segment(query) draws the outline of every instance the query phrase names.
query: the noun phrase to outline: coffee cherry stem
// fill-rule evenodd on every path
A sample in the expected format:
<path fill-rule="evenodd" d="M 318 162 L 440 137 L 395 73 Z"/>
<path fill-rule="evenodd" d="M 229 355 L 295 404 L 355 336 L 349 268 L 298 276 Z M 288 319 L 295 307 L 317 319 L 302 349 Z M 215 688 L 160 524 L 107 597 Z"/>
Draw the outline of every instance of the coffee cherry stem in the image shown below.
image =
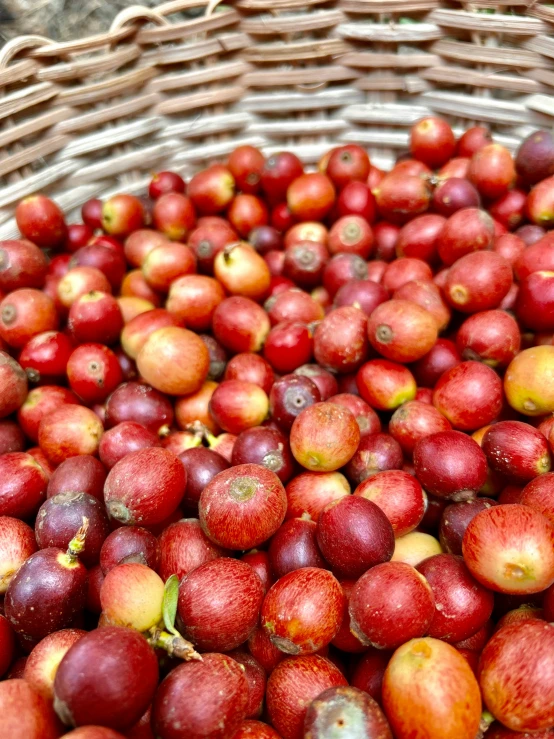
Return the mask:
<path fill-rule="evenodd" d="M 490 726 L 495 720 L 495 718 L 489 711 L 485 710 L 482 714 L 478 733 L 476 739 L 483 739 Z"/>
<path fill-rule="evenodd" d="M 179 635 L 171 634 L 157 627 L 151 629 L 148 641 L 152 647 L 164 649 L 170 656 L 174 656 L 187 661 L 195 660 L 202 661 L 201 655 L 196 652 L 192 643 L 188 641 Z"/>
<path fill-rule="evenodd" d="M 68 544 L 67 555 L 70 561 L 73 562 L 77 559 L 78 555 L 82 553 L 85 547 L 85 540 L 89 525 L 89 519 L 83 516 L 82 521 L 83 521 L 82 525 Z"/>

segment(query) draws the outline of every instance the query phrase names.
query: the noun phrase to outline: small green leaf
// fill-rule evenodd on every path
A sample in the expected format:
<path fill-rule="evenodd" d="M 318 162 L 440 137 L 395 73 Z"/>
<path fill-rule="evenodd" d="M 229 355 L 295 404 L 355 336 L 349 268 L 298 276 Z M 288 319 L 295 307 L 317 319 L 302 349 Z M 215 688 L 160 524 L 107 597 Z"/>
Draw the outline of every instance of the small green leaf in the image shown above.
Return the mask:
<path fill-rule="evenodd" d="M 177 575 L 171 575 L 165 583 L 162 608 L 164 625 L 167 631 L 177 636 L 181 636 L 174 626 L 177 611 L 179 588 L 179 580 Z"/>

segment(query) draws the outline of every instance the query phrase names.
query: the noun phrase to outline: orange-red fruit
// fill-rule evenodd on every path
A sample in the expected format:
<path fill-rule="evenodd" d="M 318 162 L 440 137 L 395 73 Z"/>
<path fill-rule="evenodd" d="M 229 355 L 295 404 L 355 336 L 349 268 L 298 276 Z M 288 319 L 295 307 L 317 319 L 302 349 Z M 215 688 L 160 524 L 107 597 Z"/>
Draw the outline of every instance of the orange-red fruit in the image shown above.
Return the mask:
<path fill-rule="evenodd" d="M 383 649 L 394 649 L 402 645 L 409 639 L 422 636 L 427 633 L 435 612 L 435 599 L 431 588 L 425 577 L 410 565 L 402 562 L 384 562 L 371 568 L 361 576 L 354 587 L 350 597 L 349 610 L 351 621 L 351 630 L 363 644 Z"/>
<path fill-rule="evenodd" d="M 142 272 L 147 283 L 152 289 L 166 293 L 172 285 L 173 281 L 182 276 L 196 272 L 196 258 L 192 249 L 184 244 L 178 242 L 170 243 L 161 245 L 152 250 L 146 257 L 142 265 Z"/>
<path fill-rule="evenodd" d="M 467 361 L 457 365 L 444 373 L 436 384 L 433 395 L 433 404 L 450 422 L 454 428 L 466 431 L 474 431 L 492 422 L 499 414 L 502 408 L 503 397 L 501 380 L 491 368 L 479 362 Z"/>
<path fill-rule="evenodd" d="M 44 292 L 31 288 L 22 288 L 8 294 L 0 303 L 0 340 L 3 340 L 12 347 L 20 349 L 31 339 L 42 332 L 54 330 L 58 327 L 58 317 L 54 301 Z"/>
<path fill-rule="evenodd" d="M 476 737 L 481 719 L 481 697 L 478 683 L 466 660 L 454 647 L 442 641 L 427 637 L 409 641 L 396 650 L 386 669 L 383 682 L 383 707 L 396 737 L 403 739 L 414 737 L 429 739 L 456 739 Z"/>
<path fill-rule="evenodd" d="M 281 662 L 273 671 L 268 680 L 266 696 L 268 714 L 271 722 L 283 739 L 302 739 L 304 735 L 304 721 L 307 710 L 314 699 L 328 688 L 347 684 L 347 680 L 339 669 L 329 660 L 318 655 L 304 655 L 289 658 Z"/>
<path fill-rule="evenodd" d="M 527 200 L 527 212 L 529 217 L 532 222 L 545 228 L 551 228 L 554 224 L 554 176 L 551 176 L 536 185 L 529 194 Z"/>
<path fill-rule="evenodd" d="M 212 215 L 223 211 L 231 202 L 235 193 L 235 181 L 230 171 L 222 165 L 214 164 L 194 175 L 188 185 L 187 192 L 195 208 L 203 215 Z"/>
<path fill-rule="evenodd" d="M 38 194 L 27 197 L 20 201 L 15 210 L 15 217 L 17 225 L 22 235 L 38 246 L 44 248 L 55 248 L 61 246 L 65 238 L 67 231 L 63 213 L 56 203 L 43 195 Z"/>
<path fill-rule="evenodd" d="M 295 458 L 302 466 L 311 471 L 318 472 L 330 472 L 338 469 L 347 463 L 355 453 L 360 441 L 360 430 L 355 417 L 348 409 L 328 402 L 322 402 L 306 407 L 297 417 L 292 426 L 290 436 L 291 449 Z"/>
<path fill-rule="evenodd" d="M 161 232 L 168 238 L 174 241 L 180 241 L 185 240 L 190 231 L 194 227 L 196 218 L 194 209 L 191 200 L 183 194 L 176 192 L 170 192 L 162 195 L 157 199 L 153 209 L 153 223 L 157 230 Z"/>
<path fill-rule="evenodd" d="M 63 730 L 61 724 L 52 707 L 51 703 L 34 690 L 24 679 L 9 679 L 0 682 L 0 703 L 2 735 L 8 739 L 59 739 Z"/>
<path fill-rule="evenodd" d="M 209 369 L 210 360 L 208 349 L 200 337 L 191 331 L 178 327 L 170 326 L 153 332 L 148 338 L 140 350 L 137 357 L 137 366 L 142 377 L 157 390 L 172 395 L 186 395 L 197 391 L 206 379 Z"/>
<path fill-rule="evenodd" d="M 397 224 L 403 224 L 415 216 L 427 210 L 431 197 L 431 190 L 425 179 L 418 175 L 407 175 L 397 172 L 391 172 L 384 177 L 374 192 L 378 208 L 383 218 Z"/>
<path fill-rule="evenodd" d="M 52 464 L 57 465 L 70 457 L 86 454 L 96 455 L 103 430 L 102 423 L 97 415 L 91 410 L 80 405 L 64 404 L 49 415 L 43 418 L 40 424 L 38 439 L 41 450 Z"/>
<path fill-rule="evenodd" d="M 507 368 L 504 378 L 504 391 L 509 404 L 515 410 L 527 416 L 540 416 L 554 411 L 554 347 L 543 345 L 523 350 L 514 358 Z"/>
<path fill-rule="evenodd" d="M 454 134 L 448 123 L 439 117 L 425 117 L 412 127 L 410 134 L 410 151 L 414 157 L 434 169 L 440 167 L 448 161 L 454 153 L 456 146 L 456 142 Z"/>
<path fill-rule="evenodd" d="M 254 464 L 241 464 L 230 468 L 219 473 L 209 482 L 201 493 L 199 505 L 199 518 L 204 532 L 210 540 L 223 547 L 234 550 L 246 550 L 260 545 L 277 531 L 285 517 L 287 502 L 285 490 L 277 475 L 263 466 Z"/>
<path fill-rule="evenodd" d="M 368 319 L 368 338 L 373 347 L 382 355 L 389 360 L 402 363 L 415 362 L 429 352 L 437 340 L 438 334 L 437 322 L 429 311 L 417 304 L 407 300 L 400 300 L 396 299 L 383 303 L 376 308 Z"/>
<path fill-rule="evenodd" d="M 289 209 L 298 220 L 309 221 L 315 221 L 322 220 L 329 212 L 335 200 L 335 190 L 331 181 L 324 173 L 308 173 L 298 177 L 289 186 L 287 192 L 287 201 Z"/>
<path fill-rule="evenodd" d="M 287 654 L 313 654 L 329 644 L 339 630 L 343 617 L 346 604 L 346 599 L 338 581 L 328 570 L 315 567 L 304 567 L 285 574 L 269 590 L 263 602 L 261 613 L 261 624 L 275 646 Z"/>
<path fill-rule="evenodd" d="M 145 632 L 158 624 L 162 619 L 162 603 L 164 591 L 164 583 L 157 573 L 145 565 L 137 562 L 128 562 L 114 567 L 106 574 L 100 590 L 100 599 L 103 612 L 107 622 L 112 625 L 129 627 L 141 632 Z"/>
<path fill-rule="evenodd" d="M 470 522 L 465 532 L 462 544 L 463 555 L 467 566 L 475 578 L 486 587 L 497 592 L 513 594 L 529 594 L 541 592 L 550 586 L 554 581 L 554 526 L 540 513 L 532 508 L 519 504 L 504 504 L 488 508 L 478 513 Z"/>
<path fill-rule="evenodd" d="M 214 261 L 214 275 L 230 294 L 243 296 L 255 300 L 260 300 L 267 295 L 271 280 L 271 275 L 266 262 L 249 244 L 243 242 L 231 245 L 218 253 Z"/>
<path fill-rule="evenodd" d="M 103 203 L 102 210 L 102 228 L 109 234 L 116 236 L 126 236 L 143 226 L 145 221 L 145 214 L 143 206 L 141 202 L 137 197 L 127 194 L 118 194 Z"/>
<path fill-rule="evenodd" d="M 465 313 L 471 313 L 498 308 L 511 288 L 513 279 L 511 264 L 498 253 L 490 251 L 484 251 L 467 254 L 456 261 L 448 272 L 443 292 L 448 303 L 454 308 Z"/>
<path fill-rule="evenodd" d="M 234 649 L 246 641 L 256 626 L 264 596 L 262 582 L 254 570 L 247 563 L 228 557 L 220 557 L 202 564 L 190 572 L 182 579 L 179 590 L 178 607 L 179 615 L 184 627 L 184 633 L 201 651 L 216 650 L 222 652 Z M 222 602 L 226 604 L 225 608 L 221 607 Z"/>
<path fill-rule="evenodd" d="M 415 399 L 417 388 L 415 378 L 408 368 L 400 364 L 384 359 L 375 359 L 367 362 L 361 367 L 356 376 L 356 384 L 361 397 L 373 408 L 380 410 L 393 410 L 404 403 Z"/>
<path fill-rule="evenodd" d="M 26 681 L 39 693 L 48 700 L 53 700 L 54 694 L 53 685 L 58 666 L 71 646 L 84 636 L 86 632 L 81 629 L 70 628 L 54 632 L 43 639 L 34 647 L 27 660 L 23 674 Z"/>
<path fill-rule="evenodd" d="M 546 730 L 554 726 L 554 684 L 552 677 L 554 670 L 554 625 L 535 619 L 513 623 L 501 628 L 493 636 L 483 650 L 478 669 L 478 676 L 484 700 L 490 712 L 507 727 L 517 732 Z"/>
<path fill-rule="evenodd" d="M 166 309 L 176 321 L 195 331 L 204 331 L 210 329 L 215 308 L 225 299 L 225 292 L 220 282 L 206 275 L 188 274 L 173 281 L 170 287 L 166 305 Z"/>
<path fill-rule="evenodd" d="M 505 147 L 494 143 L 484 147 L 474 154 L 470 162 L 467 175 L 468 179 L 473 183 L 483 197 L 492 200 L 499 198 L 503 195 L 515 184 L 516 173 L 514 162 L 510 153 Z"/>

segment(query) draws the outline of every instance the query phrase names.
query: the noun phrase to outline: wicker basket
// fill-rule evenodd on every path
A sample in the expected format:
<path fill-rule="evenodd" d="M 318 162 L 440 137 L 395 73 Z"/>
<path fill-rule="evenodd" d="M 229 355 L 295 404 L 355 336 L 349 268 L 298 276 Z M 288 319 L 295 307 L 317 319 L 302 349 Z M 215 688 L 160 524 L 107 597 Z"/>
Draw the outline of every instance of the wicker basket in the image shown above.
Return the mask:
<path fill-rule="evenodd" d="M 532 0 L 476 0 L 466 3 L 437 0 L 234 0 L 169 0 L 153 10 L 133 5 L 118 15 L 107 33 L 60 44 L 35 35 L 13 39 L 0 52 L 0 147 L 0 239 L 18 234 L 12 215 L 17 200 L 38 190 L 49 194 L 70 214 L 90 197 L 143 190 L 155 169 L 170 168 L 187 175 L 210 161 L 224 158 L 239 142 L 259 145 L 267 152 L 288 148 L 312 164 L 332 142 L 357 142 L 367 146 L 376 165 L 388 166 L 407 145 L 409 125 L 431 111 L 449 118 L 458 130 L 479 121 L 492 126 L 496 140 L 511 149 L 534 127 L 551 125 L 554 107 L 554 8 Z M 200 10 L 193 18 L 183 21 L 182 10 Z"/>

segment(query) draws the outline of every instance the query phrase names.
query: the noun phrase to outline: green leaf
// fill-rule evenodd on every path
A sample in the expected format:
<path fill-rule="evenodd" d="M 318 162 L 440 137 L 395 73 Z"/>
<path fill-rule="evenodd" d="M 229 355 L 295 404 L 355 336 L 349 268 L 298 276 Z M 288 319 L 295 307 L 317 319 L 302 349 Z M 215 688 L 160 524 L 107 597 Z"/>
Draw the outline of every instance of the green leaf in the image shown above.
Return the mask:
<path fill-rule="evenodd" d="M 174 627 L 177 611 L 179 588 L 179 580 L 177 575 L 171 575 L 165 583 L 162 607 L 163 619 L 166 630 L 171 633 L 177 636 L 180 636 L 179 632 Z"/>

